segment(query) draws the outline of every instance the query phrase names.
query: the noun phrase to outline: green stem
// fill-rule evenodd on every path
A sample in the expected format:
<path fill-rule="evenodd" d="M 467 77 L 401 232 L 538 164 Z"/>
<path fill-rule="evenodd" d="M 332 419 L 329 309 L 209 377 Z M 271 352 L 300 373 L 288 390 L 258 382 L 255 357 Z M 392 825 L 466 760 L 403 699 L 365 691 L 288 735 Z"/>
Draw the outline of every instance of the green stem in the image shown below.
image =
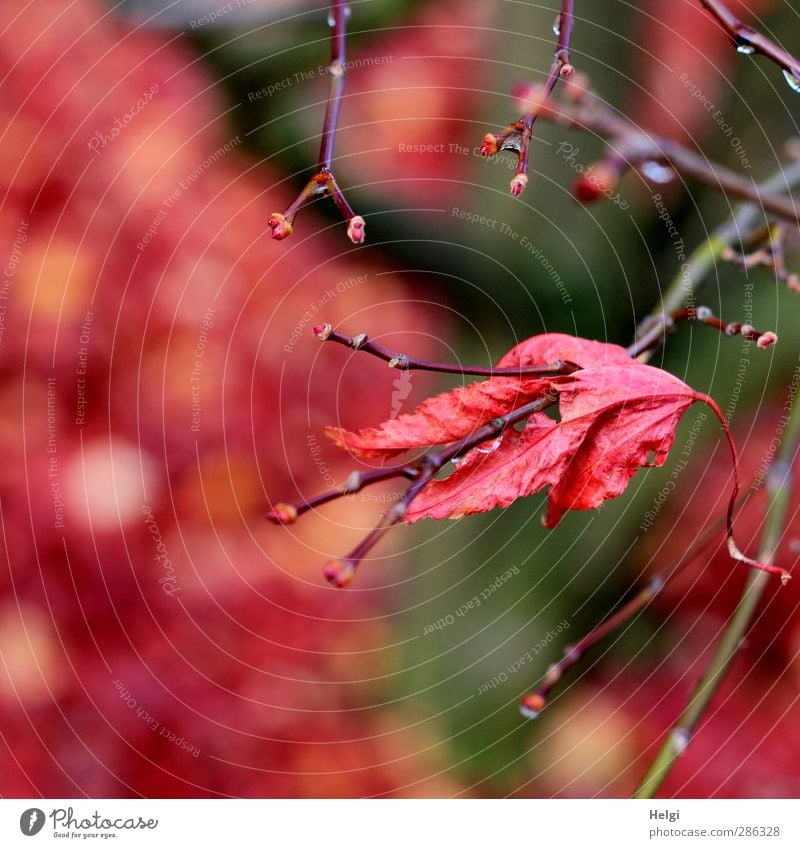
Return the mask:
<path fill-rule="evenodd" d="M 764 590 L 771 579 L 768 573 L 752 570 L 741 598 L 709 665 L 693 692 L 685 709 L 671 731 L 635 793 L 635 798 L 652 798 L 691 739 L 696 727 L 728 670 L 742 642 Z M 793 404 L 783 443 L 768 472 L 767 489 L 769 496 L 764 529 L 761 536 L 758 560 L 767 564 L 772 564 L 782 535 L 790 498 L 792 466 L 800 438 L 800 404 Z"/>

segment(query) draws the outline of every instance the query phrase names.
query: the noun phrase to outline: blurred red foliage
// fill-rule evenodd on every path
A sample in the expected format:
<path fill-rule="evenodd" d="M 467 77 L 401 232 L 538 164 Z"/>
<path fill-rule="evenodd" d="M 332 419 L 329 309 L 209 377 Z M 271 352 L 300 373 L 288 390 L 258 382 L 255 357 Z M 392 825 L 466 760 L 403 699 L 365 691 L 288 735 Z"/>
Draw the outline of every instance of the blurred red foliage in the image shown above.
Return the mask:
<path fill-rule="evenodd" d="M 309 316 L 337 322 L 357 320 L 377 335 L 414 328 L 413 348 L 425 350 L 431 314 L 366 254 L 356 254 L 323 232 L 279 248 L 265 234 L 267 215 L 288 198 L 276 175 L 243 154 L 242 139 L 231 134 L 221 101 L 195 56 L 167 37 L 127 26 L 98 3 L 9 2 L 1 45 L 0 162 L 2 254 L 10 257 L 3 294 L 0 427 L 6 449 L 0 477 L 6 568 L 0 572 L 0 733 L 0 795 L 293 796 L 449 793 L 449 779 L 432 776 L 424 733 L 406 729 L 403 716 L 380 706 L 381 688 L 368 682 L 391 667 L 376 595 L 333 592 L 320 579 L 320 539 L 338 547 L 349 530 L 315 515 L 296 534 L 269 528 L 262 518 L 269 496 L 320 483 L 321 471 L 307 444 L 318 422 L 349 416 L 336 408 L 340 357 L 320 357 Z M 380 419 L 390 407 L 391 380 L 359 398 L 359 412 Z M 356 520 L 371 520 L 375 505 L 355 503 Z M 333 476 L 341 468 L 325 456 Z"/>

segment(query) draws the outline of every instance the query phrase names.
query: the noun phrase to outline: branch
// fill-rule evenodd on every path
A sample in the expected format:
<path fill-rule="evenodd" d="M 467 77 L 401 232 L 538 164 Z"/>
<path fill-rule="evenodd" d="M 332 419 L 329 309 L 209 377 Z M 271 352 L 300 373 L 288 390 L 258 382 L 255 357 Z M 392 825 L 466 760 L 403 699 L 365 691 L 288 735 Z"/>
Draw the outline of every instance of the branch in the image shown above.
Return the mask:
<path fill-rule="evenodd" d="M 656 332 L 652 327 L 662 325 L 661 338 L 669 331 L 669 316 L 681 309 L 693 307 L 699 286 L 724 257 L 732 244 L 741 240 L 742 234 L 750 231 L 761 216 L 763 210 L 755 204 L 746 204 L 738 208 L 731 220 L 719 227 L 707 240 L 694 250 L 681 270 L 673 279 L 661 297 L 659 303 L 640 325 L 639 335 Z M 776 194 L 786 193 L 800 183 L 800 160 L 795 160 L 758 186 L 761 193 Z"/>
<path fill-rule="evenodd" d="M 315 333 L 321 341 L 332 341 L 358 351 L 366 352 L 388 363 L 388 367 L 403 370 L 417 370 L 443 373 L 491 377 L 510 376 L 517 377 L 540 376 L 558 376 L 573 373 L 580 369 L 576 364 L 559 360 L 555 362 L 541 365 L 498 367 L 466 366 L 422 360 L 392 351 L 369 339 L 365 332 L 351 337 L 334 330 L 329 323 L 313 327 Z"/>
<path fill-rule="evenodd" d="M 698 311 L 682 304 L 693 303 L 698 288 L 734 240 L 752 226 L 761 210 L 751 205 L 744 205 L 702 245 L 693 252 L 687 262 L 689 274 L 683 270 L 673 280 L 663 296 L 658 307 L 640 324 L 637 341 L 628 348 L 628 353 L 647 363 L 654 351 L 674 325 L 676 316 L 687 318 Z M 645 608 L 658 593 L 700 554 L 717 531 L 721 518 L 704 532 L 691 551 L 676 565 L 653 576 L 646 587 L 618 611 L 589 632 L 576 644 L 565 649 L 563 659 L 549 668 L 540 686 L 521 699 L 520 709 L 527 718 L 535 718 L 545 706 L 550 692 L 568 670 L 578 663 L 588 650 Z M 800 160 L 765 181 L 763 188 L 771 192 L 787 191 L 800 181 Z M 714 324 L 725 333 L 728 326 L 717 320 Z M 772 344 L 774 334 L 764 334 Z M 701 316 L 708 318 L 710 312 L 701 312 Z M 730 509 L 724 520 L 730 522 Z"/>
<path fill-rule="evenodd" d="M 617 168 L 607 167 L 609 183 L 613 184 L 625 168 L 635 168 L 645 172 L 651 163 L 669 165 L 676 172 L 696 180 L 729 196 L 756 204 L 765 212 L 796 225 L 800 224 L 800 213 L 792 197 L 787 198 L 717 163 L 712 162 L 703 156 L 666 137 L 646 132 L 627 119 L 614 112 L 603 102 L 587 93 L 576 103 L 559 102 L 550 104 L 541 113 L 542 118 L 562 127 L 587 130 L 608 138 Z M 597 191 L 594 196 L 602 196 L 602 192 Z"/>
<path fill-rule="evenodd" d="M 563 659 L 548 668 L 542 683 L 538 688 L 520 700 L 520 710 L 527 719 L 535 719 L 546 705 L 550 691 L 561 679 L 568 670 L 578 663 L 589 649 L 645 608 L 664 586 L 664 580 L 657 574 L 648 583 L 635 597 L 578 641 L 565 649 Z"/>
<path fill-rule="evenodd" d="M 785 263 L 784 244 L 786 233 L 785 225 L 778 223 L 774 224 L 759 231 L 754 239 L 748 239 L 748 243 L 761 242 L 761 246 L 747 254 L 740 253 L 731 247 L 726 248 L 721 255 L 723 259 L 746 269 L 762 266 L 773 268 L 777 280 L 784 282 L 789 290 L 795 292 L 800 291 L 800 275 L 794 272 L 789 271 Z"/>
<path fill-rule="evenodd" d="M 738 52 L 745 54 L 760 54 L 768 58 L 781 68 L 787 83 L 794 92 L 800 92 L 800 62 L 792 55 L 768 38 L 751 27 L 743 23 L 719 0 L 699 0 L 702 6 L 716 19 L 731 38 Z"/>
<path fill-rule="evenodd" d="M 676 761 L 690 741 L 698 724 L 729 668 L 745 636 L 756 608 L 769 581 L 767 573 L 752 571 L 738 605 L 706 671 L 694 690 L 684 711 L 668 735 L 659 753 L 643 779 L 635 794 L 636 798 L 650 798 L 654 796 Z M 784 443 L 770 467 L 767 478 L 767 490 L 770 497 L 758 555 L 760 560 L 768 563 L 773 561 L 782 536 L 790 502 L 792 468 L 800 443 L 800 404 L 794 404 L 791 410 Z"/>
<path fill-rule="evenodd" d="M 448 462 L 459 459 L 471 450 L 487 441 L 497 439 L 509 427 L 553 405 L 556 401 L 555 396 L 545 395 L 485 424 L 469 435 L 438 450 L 429 451 L 420 458 L 407 463 L 370 472 L 354 472 L 344 485 L 308 501 L 295 505 L 280 503 L 267 515 L 268 520 L 282 524 L 292 524 L 301 514 L 314 506 L 354 493 L 378 481 L 398 477 L 405 477 L 412 481 L 401 500 L 390 508 L 379 523 L 356 548 L 343 558 L 329 562 L 324 569 L 325 578 L 336 587 L 341 588 L 348 585 L 352 580 L 360 563 L 368 552 L 383 536 L 388 529 L 402 520 L 411 502 Z"/>
<path fill-rule="evenodd" d="M 544 105 L 550 97 L 559 79 L 570 75 L 574 70 L 570 62 L 570 46 L 573 23 L 573 0 L 563 0 L 561 10 L 554 26 L 557 42 L 551 65 L 546 79 L 541 88 L 537 87 L 531 101 L 531 106 L 521 118 L 508 125 L 499 134 L 487 133 L 482 141 L 481 152 L 482 156 L 493 156 L 501 150 L 512 150 L 518 157 L 518 165 L 510 185 L 511 192 L 515 197 L 519 196 L 527 185 L 528 179 L 527 175 L 530 146 L 533 126 Z"/>
<path fill-rule="evenodd" d="M 268 221 L 273 239 L 282 240 L 292 233 L 294 219 L 299 209 L 312 199 L 322 196 L 330 196 L 348 226 L 346 232 L 353 243 L 362 244 L 365 238 L 365 222 L 362 216 L 356 215 L 341 191 L 333 173 L 332 166 L 335 139 L 343 95 L 346 72 L 346 21 L 350 11 L 346 0 L 333 0 L 329 20 L 332 28 L 331 43 L 331 59 L 328 68 L 330 79 L 329 91 L 322 131 L 319 159 L 316 172 L 289 206 L 282 212 L 273 212 Z"/>
<path fill-rule="evenodd" d="M 663 316 L 643 322 L 640 326 L 638 339 L 626 349 L 632 358 L 639 357 L 656 349 L 661 343 L 666 335 L 674 329 L 677 324 L 684 321 L 697 321 L 717 329 L 728 336 L 740 335 L 748 340 L 755 341 L 759 349 L 766 349 L 777 341 L 777 336 L 773 331 L 761 332 L 748 323 L 726 322 L 715 316 L 710 308 L 703 306 L 697 307 L 683 307 Z"/>

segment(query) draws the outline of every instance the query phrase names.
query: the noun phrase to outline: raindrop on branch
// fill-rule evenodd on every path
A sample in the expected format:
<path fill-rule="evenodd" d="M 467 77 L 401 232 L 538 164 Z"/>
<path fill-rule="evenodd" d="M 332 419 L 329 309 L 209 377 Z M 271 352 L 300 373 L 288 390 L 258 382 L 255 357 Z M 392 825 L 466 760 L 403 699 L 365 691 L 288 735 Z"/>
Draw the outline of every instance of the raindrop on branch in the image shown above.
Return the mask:
<path fill-rule="evenodd" d="M 787 70 L 783 70 L 783 74 L 786 81 L 792 91 L 796 93 L 800 93 L 800 78 L 792 71 Z"/>
<path fill-rule="evenodd" d="M 748 43 L 743 42 L 737 45 L 736 49 L 738 53 L 745 55 L 750 55 L 755 52 L 755 48 Z"/>
<path fill-rule="evenodd" d="M 653 182 L 660 184 L 666 184 L 673 180 L 675 176 L 675 172 L 671 167 L 664 165 L 652 160 L 649 160 L 642 163 L 640 170 L 645 177 Z"/>
<path fill-rule="evenodd" d="M 553 23 L 552 29 L 554 34 L 558 37 L 561 33 L 561 16 L 559 13 L 556 17 Z"/>
<path fill-rule="evenodd" d="M 488 447 L 477 447 L 476 449 L 479 453 L 486 454 L 491 454 L 495 452 L 500 447 L 502 440 L 502 436 L 498 436 Z"/>

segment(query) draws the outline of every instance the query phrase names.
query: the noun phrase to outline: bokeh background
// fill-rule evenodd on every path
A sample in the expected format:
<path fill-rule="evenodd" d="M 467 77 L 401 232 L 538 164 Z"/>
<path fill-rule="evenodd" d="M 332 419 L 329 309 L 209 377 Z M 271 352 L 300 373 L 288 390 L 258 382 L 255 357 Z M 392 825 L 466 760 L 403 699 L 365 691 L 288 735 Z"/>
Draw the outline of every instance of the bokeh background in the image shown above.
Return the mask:
<path fill-rule="evenodd" d="M 295 195 L 316 162 L 326 91 L 327 9 L 315 2 L 5 0 L 0 18 L 0 266 L 0 410 L 3 567 L 0 571 L 0 795 L 105 797 L 625 796 L 635 787 L 698 676 L 741 591 L 744 575 L 714 543 L 657 603 L 586 657 L 536 723 L 522 720 L 515 704 L 569 643 L 613 609 L 656 568 L 669 568 L 723 509 L 730 472 L 718 425 L 688 413 L 665 468 L 638 473 L 625 496 L 592 514 L 572 514 L 553 532 L 540 527 L 540 496 L 484 516 L 393 531 L 346 592 L 326 586 L 320 567 L 352 546 L 392 500 L 392 487 L 374 489 L 313 512 L 289 528 L 265 522 L 268 505 L 314 493 L 345 478 L 353 462 L 325 443 L 324 425 L 366 426 L 405 411 L 454 380 L 417 373 L 405 379 L 371 358 L 317 342 L 310 327 L 323 321 L 417 355 L 488 364 L 521 339 L 547 329 L 625 344 L 680 267 L 652 193 L 660 192 L 689 251 L 730 215 L 735 201 L 682 178 L 655 188 L 633 173 L 619 187 L 626 204 L 579 205 L 570 194 L 575 171 L 556 148 L 567 141 L 587 167 L 603 152 L 601 138 L 537 125 L 530 186 L 519 201 L 508 196 L 508 160 L 486 162 L 474 153 L 484 132 L 516 117 L 515 85 L 542 79 L 551 59 L 556 3 L 353 0 L 349 75 L 336 151 L 336 173 L 355 209 L 367 217 L 367 244 L 351 246 L 330 202 L 319 202 L 299 214 L 291 240 L 269 240 L 265 220 Z M 789 161 L 800 101 L 772 64 L 737 53 L 696 2 L 578 2 L 572 60 L 607 101 L 635 120 L 760 181 Z M 752 631 L 700 728 L 661 792 L 673 796 L 792 796 L 800 792 L 800 737 L 796 732 L 800 686 L 800 582 L 769 588 Z M 800 349 L 798 302 L 768 267 L 748 271 L 720 264 L 698 298 L 724 317 L 777 331 L 780 343 L 768 351 L 688 325 L 671 338 L 655 360 L 728 410 L 748 475 L 760 468 L 776 434 Z M 790 49 L 800 50 L 798 10 L 782 0 L 730 4 Z M 747 164 L 680 78 L 686 72 L 741 138 Z M 737 536 L 751 550 L 761 525 L 764 496 L 754 493 L 739 517 Z M 690 464 L 664 503 L 658 498 L 685 445 L 692 443 Z M 797 559 L 792 520 L 779 559 L 789 569 Z M 506 670 L 548 637 L 547 645 L 514 674 Z M 787 261 L 800 267 L 795 235 L 788 234 Z M 658 501 L 652 528 L 641 523 Z"/>

